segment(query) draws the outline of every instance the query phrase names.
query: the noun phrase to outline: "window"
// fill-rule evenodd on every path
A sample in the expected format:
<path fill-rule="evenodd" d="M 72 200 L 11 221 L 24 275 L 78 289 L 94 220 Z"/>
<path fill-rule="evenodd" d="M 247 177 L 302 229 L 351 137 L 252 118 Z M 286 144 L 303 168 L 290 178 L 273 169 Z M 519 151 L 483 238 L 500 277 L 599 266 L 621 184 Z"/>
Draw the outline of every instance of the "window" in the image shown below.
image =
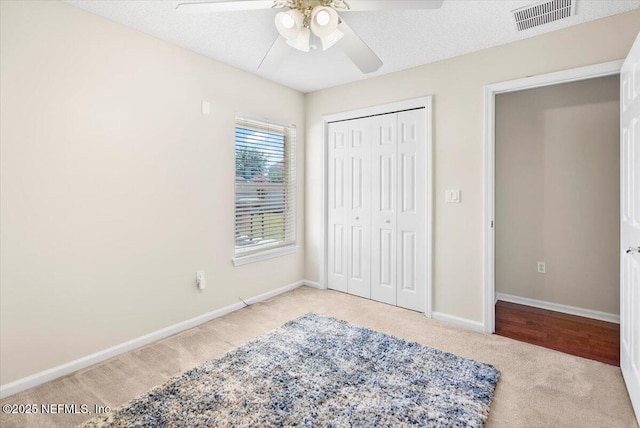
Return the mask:
<path fill-rule="evenodd" d="M 283 247 L 294 248 L 296 237 L 296 191 L 295 168 L 295 128 L 251 119 L 237 117 L 235 131 L 235 158 L 236 166 L 235 189 L 235 265 L 254 258 L 248 256 L 264 253 L 265 256 L 278 255 L 284 251 L 275 251 Z"/>

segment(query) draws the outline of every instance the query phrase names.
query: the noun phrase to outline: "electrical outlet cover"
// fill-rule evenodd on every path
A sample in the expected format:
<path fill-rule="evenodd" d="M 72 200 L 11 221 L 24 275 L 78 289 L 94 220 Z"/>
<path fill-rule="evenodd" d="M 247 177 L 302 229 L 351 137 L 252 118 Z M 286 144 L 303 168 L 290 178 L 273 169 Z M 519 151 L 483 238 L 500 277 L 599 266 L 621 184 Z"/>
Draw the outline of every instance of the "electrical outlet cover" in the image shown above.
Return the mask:
<path fill-rule="evenodd" d="M 199 289 L 202 290 L 205 288 L 205 275 L 204 271 L 197 271 L 196 274 L 196 283 Z"/>

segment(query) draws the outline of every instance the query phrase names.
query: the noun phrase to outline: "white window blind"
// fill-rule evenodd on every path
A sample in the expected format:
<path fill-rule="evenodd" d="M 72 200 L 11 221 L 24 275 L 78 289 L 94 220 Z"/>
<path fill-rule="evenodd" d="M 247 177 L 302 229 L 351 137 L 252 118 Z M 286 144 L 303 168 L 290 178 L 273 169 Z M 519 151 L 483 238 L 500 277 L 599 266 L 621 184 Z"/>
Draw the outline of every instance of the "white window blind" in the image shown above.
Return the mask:
<path fill-rule="evenodd" d="M 236 116 L 235 141 L 236 171 L 235 186 L 235 254 L 237 258 L 252 255 L 275 248 L 295 245 L 296 239 L 296 192 L 295 149 L 296 137 L 295 128 Z"/>

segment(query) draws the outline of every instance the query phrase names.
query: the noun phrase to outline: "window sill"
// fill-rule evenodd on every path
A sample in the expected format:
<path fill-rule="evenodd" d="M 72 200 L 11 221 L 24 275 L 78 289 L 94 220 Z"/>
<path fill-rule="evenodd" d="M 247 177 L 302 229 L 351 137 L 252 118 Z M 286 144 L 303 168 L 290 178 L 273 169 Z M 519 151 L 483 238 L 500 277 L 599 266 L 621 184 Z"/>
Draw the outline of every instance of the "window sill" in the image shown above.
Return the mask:
<path fill-rule="evenodd" d="M 239 266 L 260 261 L 281 256 L 294 253 L 298 251 L 298 246 L 293 245 L 285 247 L 277 248 L 245 256 L 234 257 L 232 261 L 234 266 Z"/>

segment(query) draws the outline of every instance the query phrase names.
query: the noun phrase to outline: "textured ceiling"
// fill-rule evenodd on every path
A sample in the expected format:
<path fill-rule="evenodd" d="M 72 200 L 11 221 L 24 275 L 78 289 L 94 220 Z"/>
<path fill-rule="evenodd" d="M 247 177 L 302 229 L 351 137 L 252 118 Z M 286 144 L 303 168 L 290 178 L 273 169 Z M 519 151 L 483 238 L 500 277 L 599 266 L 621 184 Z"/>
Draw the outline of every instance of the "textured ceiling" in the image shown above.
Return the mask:
<path fill-rule="evenodd" d="M 363 75 L 337 46 L 325 51 L 300 52 L 292 49 L 278 68 L 270 71 L 258 71 L 257 67 L 277 35 L 273 20 L 275 10 L 261 10 L 211 13 L 194 15 L 175 12 L 176 5 L 186 0 L 164 0 L 160 1 L 140 0 L 66 0 L 67 3 L 212 58 L 303 92 L 308 92 L 393 72 L 515 41 L 578 24 L 640 8 L 640 0 L 577 0 L 575 16 L 521 32 L 516 31 L 510 10 L 535 3 L 535 0 L 445 0 L 441 9 L 430 10 L 353 12 L 344 13 L 343 18 L 385 63 L 378 72 Z"/>

